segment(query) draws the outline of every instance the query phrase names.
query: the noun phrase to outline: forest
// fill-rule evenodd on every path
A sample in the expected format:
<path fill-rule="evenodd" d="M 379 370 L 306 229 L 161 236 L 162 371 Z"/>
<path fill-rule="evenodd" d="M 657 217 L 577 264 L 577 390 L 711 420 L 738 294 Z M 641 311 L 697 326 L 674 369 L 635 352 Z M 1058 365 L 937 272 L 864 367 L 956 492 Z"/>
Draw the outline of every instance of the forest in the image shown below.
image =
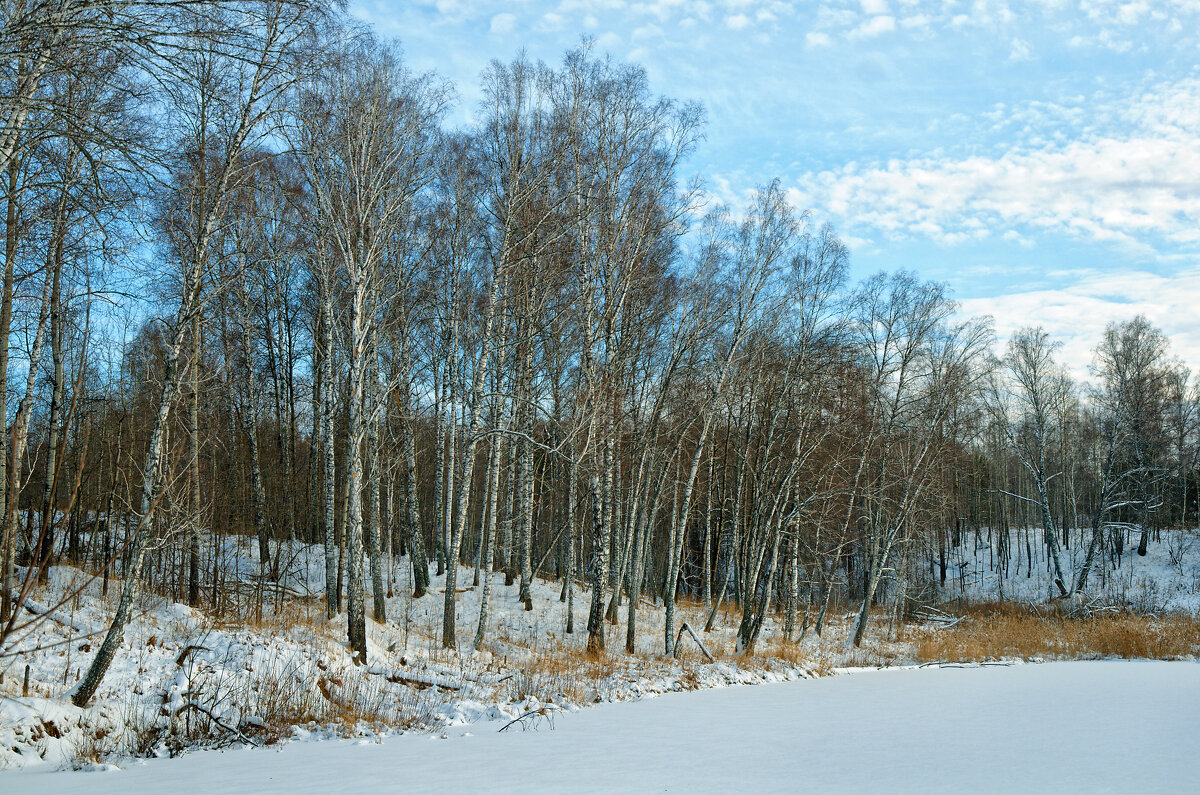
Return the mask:
<path fill-rule="evenodd" d="M 60 689 L 81 709 L 135 651 L 126 634 L 150 598 L 181 604 L 225 624 L 264 626 L 292 602 L 336 633 L 355 667 L 390 661 L 375 629 L 405 622 L 398 605 L 434 605 L 429 647 L 458 658 L 491 648 L 499 617 L 566 607 L 560 638 L 587 660 L 634 654 L 666 659 L 705 645 L 714 625 L 730 621 L 731 660 L 822 634 L 835 622 L 851 650 L 915 621 L 956 622 L 945 602 L 963 596 L 968 556 L 987 570 L 986 597 L 1011 602 L 1037 577 L 1032 601 L 1090 613 L 1128 559 L 1158 554 L 1183 569 L 1197 523 L 1200 398 L 1190 366 L 1173 355 L 1168 337 L 1141 315 L 1108 325 L 1085 375 L 1060 361 L 1060 343 L 1030 319 L 1016 335 L 998 340 L 989 317 L 965 317 L 947 286 L 902 269 L 854 279 L 847 245 L 774 179 L 730 207 L 716 201 L 692 157 L 707 128 L 703 107 L 656 94 L 642 67 L 611 58 L 586 39 L 551 65 L 519 55 L 488 66 L 464 109 L 454 84 L 407 67 L 402 48 L 317 0 L 5 0 L 0 105 L 4 227 L 0 336 L 1 670 L 16 688 L 37 627 L 58 622 L 86 594 L 107 606 L 93 637 L 66 664 Z M 213 733 L 230 727 L 198 700 Z"/>

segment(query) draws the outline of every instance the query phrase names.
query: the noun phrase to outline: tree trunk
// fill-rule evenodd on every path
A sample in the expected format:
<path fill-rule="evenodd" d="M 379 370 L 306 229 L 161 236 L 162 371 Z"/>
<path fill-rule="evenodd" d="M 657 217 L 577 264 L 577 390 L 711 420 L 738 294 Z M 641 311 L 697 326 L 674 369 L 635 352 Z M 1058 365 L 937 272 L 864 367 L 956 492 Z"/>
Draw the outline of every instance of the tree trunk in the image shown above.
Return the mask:
<path fill-rule="evenodd" d="M 373 608 L 374 620 L 381 623 L 386 622 L 386 591 L 383 579 L 380 538 L 381 534 L 380 449 L 378 428 L 380 407 L 378 397 L 379 393 L 378 354 L 374 349 L 371 356 L 373 368 L 370 373 L 371 382 L 365 393 L 369 401 L 366 407 L 368 431 L 367 445 L 370 452 L 370 463 L 368 493 L 369 507 L 369 521 L 367 525 L 367 549 L 369 557 L 373 596 Z"/>
<path fill-rule="evenodd" d="M 426 593 L 430 584 L 429 569 L 424 540 L 425 536 L 421 521 L 418 490 L 416 454 L 413 428 L 411 418 L 407 413 L 402 422 L 404 465 L 405 469 L 404 486 L 405 506 L 408 530 L 408 544 L 413 574 L 414 598 L 422 598 Z"/>
<path fill-rule="evenodd" d="M 358 665 L 367 662 L 367 646 L 364 599 L 363 544 L 363 447 L 365 432 L 363 409 L 369 320 L 366 315 L 368 285 L 362 262 L 351 267 L 350 378 L 348 401 L 347 492 L 345 535 L 345 550 L 347 562 L 347 605 L 348 639 L 353 659 Z"/>
<path fill-rule="evenodd" d="M 328 292 L 323 296 L 322 341 L 323 346 L 322 363 L 323 386 L 321 392 L 321 434 L 320 445 L 324 466 L 323 508 L 326 609 L 328 619 L 334 618 L 340 610 L 340 592 L 338 586 L 340 575 L 336 520 L 336 457 L 333 407 L 335 384 L 333 349 L 333 316 L 332 296 Z M 333 288 L 329 285 L 323 285 L 323 289 L 327 291 Z"/>
<path fill-rule="evenodd" d="M 202 349 L 200 314 L 193 316 L 191 332 L 192 354 L 188 420 L 188 451 L 191 505 L 190 530 L 188 544 L 188 604 L 194 607 L 199 605 L 200 597 L 200 548 L 203 512 L 200 473 L 199 408 L 199 386 Z"/>

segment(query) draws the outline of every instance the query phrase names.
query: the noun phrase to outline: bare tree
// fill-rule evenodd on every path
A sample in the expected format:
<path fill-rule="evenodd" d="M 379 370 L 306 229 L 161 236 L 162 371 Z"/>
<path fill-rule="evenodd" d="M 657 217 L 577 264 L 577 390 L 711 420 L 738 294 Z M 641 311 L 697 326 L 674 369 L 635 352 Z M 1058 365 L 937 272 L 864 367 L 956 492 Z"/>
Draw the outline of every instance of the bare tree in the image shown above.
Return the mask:
<path fill-rule="evenodd" d="M 1054 585 L 1063 597 L 1070 591 L 1070 577 L 1064 570 L 1059 541 L 1060 534 L 1053 515 L 1050 482 L 1064 473 L 1049 471 L 1051 448 L 1061 430 L 1055 423 L 1054 405 L 1072 390 L 1070 379 L 1052 359 L 1056 346 L 1041 327 L 1020 330 L 1009 342 L 1006 354 L 998 367 L 989 392 L 989 406 L 1013 453 L 1030 477 L 1035 490 L 1033 498 L 1007 491 L 1008 496 L 1033 504 L 1041 511 L 1046 542 L 1054 569 Z"/>
<path fill-rule="evenodd" d="M 876 590 L 890 566 L 892 551 L 905 539 L 912 518 L 925 495 L 955 407 L 977 390 L 981 369 L 977 366 L 990 340 L 990 327 L 977 321 L 951 324 L 954 306 L 940 285 L 919 282 L 910 274 L 902 273 L 889 277 L 879 275 L 867 281 L 854 297 L 850 323 L 861 361 L 866 397 L 864 437 L 850 500 L 862 506 L 856 517 L 861 527 L 865 569 L 863 594 L 853 637 L 855 647 L 862 642 Z"/>
<path fill-rule="evenodd" d="M 363 35 L 345 42 L 341 57 L 302 93 L 297 141 L 309 186 L 326 230 L 348 305 L 346 325 L 349 377 L 348 395 L 346 544 L 348 566 L 347 605 L 350 648 L 359 663 L 366 660 L 366 634 L 363 604 L 363 506 L 364 446 L 370 426 L 381 409 L 375 400 L 382 390 L 368 389 L 367 382 L 376 369 L 371 363 L 383 297 L 382 279 L 385 251 L 395 224 L 413 210 L 414 198 L 425 182 L 425 168 L 435 139 L 431 131 L 445 105 L 446 93 L 428 79 L 412 77 L 404 68 L 396 50 Z"/>
<path fill-rule="evenodd" d="M 1101 541 L 1105 521 L 1116 511 L 1127 507 L 1134 510 L 1134 524 L 1142 531 L 1137 551 L 1144 556 L 1149 539 L 1148 518 L 1160 506 L 1153 486 L 1170 470 L 1165 456 L 1169 449 L 1164 418 L 1165 402 L 1169 380 L 1166 339 L 1143 315 L 1125 322 L 1109 324 L 1096 351 L 1096 370 L 1103 384 L 1096 397 L 1104 442 L 1102 458 L 1099 462 L 1097 502 L 1093 507 L 1093 527 L 1084 561 L 1076 579 L 1076 591 L 1084 588 Z"/>
<path fill-rule="evenodd" d="M 203 46 L 181 61 L 177 83 L 172 84 L 170 100 L 181 127 L 180 145 L 193 167 L 181 175 L 178 210 L 188 218 L 176 226 L 190 231 L 175 247 L 181 264 L 180 298 L 173 322 L 168 325 L 165 371 L 143 469 L 140 510 L 130 549 L 132 565 L 126 574 L 118 607 L 109 630 L 88 671 L 73 692 L 72 699 L 78 705 L 85 705 L 98 687 L 116 653 L 140 590 L 140 575 L 161 490 L 160 464 L 168 415 L 186 371 L 179 363 L 180 352 L 191 334 L 193 317 L 203 309 L 205 284 L 214 238 L 245 161 L 245 153 L 256 145 L 256 136 L 264 136 L 285 92 L 295 79 L 294 52 L 313 22 L 311 9 L 297 4 L 262 3 L 221 21 L 226 29 L 235 29 L 247 37 L 232 53 L 214 45 Z M 198 31 L 202 42 L 212 41 L 213 32 L 207 25 Z"/>

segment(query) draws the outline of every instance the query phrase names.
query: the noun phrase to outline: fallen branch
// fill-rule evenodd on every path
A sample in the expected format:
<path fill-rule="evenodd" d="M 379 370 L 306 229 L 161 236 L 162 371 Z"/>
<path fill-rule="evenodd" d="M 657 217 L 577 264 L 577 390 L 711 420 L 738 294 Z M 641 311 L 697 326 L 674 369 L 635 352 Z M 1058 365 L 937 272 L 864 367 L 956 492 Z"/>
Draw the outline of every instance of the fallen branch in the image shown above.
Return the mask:
<path fill-rule="evenodd" d="M 209 651 L 208 647 L 193 644 L 185 647 L 177 656 L 175 661 L 176 667 L 181 667 L 189 654 L 194 651 Z"/>
<path fill-rule="evenodd" d="M 914 614 L 914 617 L 919 620 L 934 624 L 940 628 L 951 628 L 963 621 L 966 617 L 956 617 L 946 612 L 931 606 L 924 606 L 917 609 Z"/>
<path fill-rule="evenodd" d="M 698 637 L 696 635 L 687 622 L 684 622 L 680 628 L 675 642 L 672 656 L 677 658 L 678 656 L 682 636 L 685 630 L 695 642 L 709 662 L 715 662 L 715 660 Z"/>
<path fill-rule="evenodd" d="M 232 581 L 232 585 L 245 587 L 257 590 L 272 591 L 298 599 L 309 599 L 319 595 L 309 590 L 292 587 L 272 579 L 267 575 L 250 575 L 249 578 L 240 577 Z"/>
<path fill-rule="evenodd" d="M 188 702 L 177 709 L 175 715 L 177 716 L 184 711 L 190 709 L 200 712 L 205 715 L 215 724 L 226 731 L 235 735 L 243 741 L 257 747 L 262 744 L 244 734 L 238 729 L 224 722 L 215 716 L 210 710 L 195 702 Z"/>
<path fill-rule="evenodd" d="M 536 726 L 536 722 L 539 717 L 545 719 L 549 724 L 551 729 L 554 730 L 554 719 L 553 714 L 555 710 L 549 706 L 544 706 L 538 709 L 529 711 L 518 716 L 507 723 L 497 731 L 502 732 L 509 728 L 515 724 L 520 724 L 523 731 L 533 726 Z"/>
<path fill-rule="evenodd" d="M 27 612 L 53 620 L 86 635 L 98 634 L 99 630 L 76 621 L 70 617 L 30 599 L 26 598 L 20 604 Z"/>
<path fill-rule="evenodd" d="M 441 689 L 456 691 L 463 689 L 463 684 L 451 680 L 445 677 L 433 675 L 429 676 L 413 673 L 401 673 L 395 669 L 374 665 L 368 665 L 365 670 L 370 674 L 383 676 L 388 682 L 402 684 L 421 690 L 433 687 Z"/>

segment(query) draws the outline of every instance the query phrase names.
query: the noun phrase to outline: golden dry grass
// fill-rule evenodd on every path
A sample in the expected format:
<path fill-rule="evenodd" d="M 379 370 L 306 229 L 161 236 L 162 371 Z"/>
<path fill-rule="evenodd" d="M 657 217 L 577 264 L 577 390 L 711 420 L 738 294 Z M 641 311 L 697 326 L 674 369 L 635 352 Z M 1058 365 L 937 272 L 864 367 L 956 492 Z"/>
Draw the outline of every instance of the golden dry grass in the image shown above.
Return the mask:
<path fill-rule="evenodd" d="M 914 638 L 918 659 L 925 661 L 982 661 L 1006 658 L 1093 658 L 1178 659 L 1200 656 L 1200 619 L 1186 615 L 1150 617 L 1129 613 L 1112 613 L 1083 618 L 1074 618 L 1057 614 L 1039 615 L 1017 605 L 979 605 L 969 610 L 963 622 L 950 629 L 931 631 L 919 638 Z"/>
<path fill-rule="evenodd" d="M 759 643 L 756 652 L 760 657 L 777 659 L 789 665 L 796 666 L 811 666 L 813 658 L 810 650 L 800 644 L 789 641 L 780 637 L 769 638 L 765 643 Z"/>

